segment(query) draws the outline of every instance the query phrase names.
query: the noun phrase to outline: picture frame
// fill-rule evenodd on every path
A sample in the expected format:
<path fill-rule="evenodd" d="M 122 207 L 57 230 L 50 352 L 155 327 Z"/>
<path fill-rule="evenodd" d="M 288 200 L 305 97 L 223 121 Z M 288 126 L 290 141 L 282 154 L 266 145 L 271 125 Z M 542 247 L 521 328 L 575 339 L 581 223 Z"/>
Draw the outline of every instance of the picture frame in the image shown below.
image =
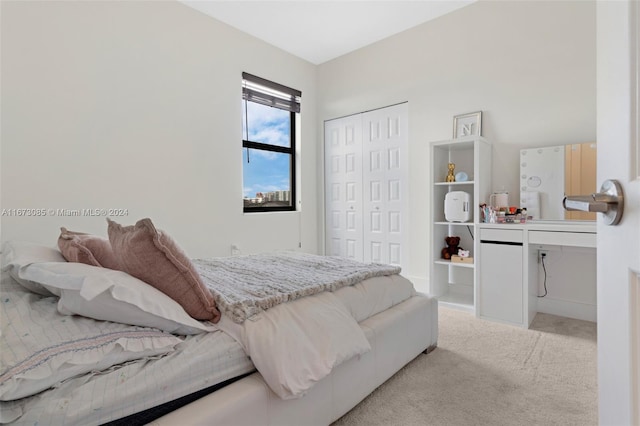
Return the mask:
<path fill-rule="evenodd" d="M 454 116 L 453 127 L 453 139 L 467 136 L 482 136 L 482 111 L 468 113 Z"/>

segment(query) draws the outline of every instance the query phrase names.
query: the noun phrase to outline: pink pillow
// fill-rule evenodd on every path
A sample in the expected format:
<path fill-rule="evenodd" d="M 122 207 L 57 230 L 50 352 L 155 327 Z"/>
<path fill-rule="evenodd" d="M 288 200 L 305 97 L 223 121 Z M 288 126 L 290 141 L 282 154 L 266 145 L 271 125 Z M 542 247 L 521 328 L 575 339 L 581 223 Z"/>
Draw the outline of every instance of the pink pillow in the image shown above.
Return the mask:
<path fill-rule="evenodd" d="M 115 222 L 108 219 L 108 234 L 115 255 L 124 271 L 158 289 L 179 303 L 189 315 L 196 319 L 203 320 L 210 320 L 215 323 L 220 319 L 220 314 L 216 307 L 213 296 L 203 283 L 198 273 L 190 260 L 171 237 L 162 231 L 156 229 L 150 219 L 146 218 L 139 221 L 133 226 L 124 227 Z"/>
<path fill-rule="evenodd" d="M 93 235 L 84 233 L 69 231 L 63 226 L 58 241 L 58 246 L 63 256 L 67 261 L 72 262 L 82 263 L 94 266 L 103 267 L 116 270 L 120 269 L 119 264 L 114 254 L 110 243 L 107 239 Z"/>

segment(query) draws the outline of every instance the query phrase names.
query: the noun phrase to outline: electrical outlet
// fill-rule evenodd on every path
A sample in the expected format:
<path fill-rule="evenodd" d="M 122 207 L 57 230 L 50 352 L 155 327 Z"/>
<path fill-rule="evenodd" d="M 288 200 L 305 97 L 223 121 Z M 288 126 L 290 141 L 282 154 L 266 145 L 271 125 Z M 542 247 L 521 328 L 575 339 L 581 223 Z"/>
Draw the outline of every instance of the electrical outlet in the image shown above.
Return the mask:
<path fill-rule="evenodd" d="M 539 250 L 538 253 L 538 263 L 540 263 L 541 262 L 543 258 L 545 258 L 548 254 L 546 250 Z"/>

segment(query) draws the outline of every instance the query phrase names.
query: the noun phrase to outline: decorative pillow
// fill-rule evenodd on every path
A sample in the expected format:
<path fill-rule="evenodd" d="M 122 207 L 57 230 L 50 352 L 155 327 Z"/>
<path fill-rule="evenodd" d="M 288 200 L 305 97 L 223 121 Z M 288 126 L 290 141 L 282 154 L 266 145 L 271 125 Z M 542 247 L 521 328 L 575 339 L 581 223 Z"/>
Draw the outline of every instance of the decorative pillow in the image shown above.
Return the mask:
<path fill-rule="evenodd" d="M 7 401 L 30 396 L 47 389 L 66 379 L 94 371 L 100 371 L 124 362 L 165 354 L 172 351 L 182 340 L 175 336 L 156 330 L 103 321 L 97 321 L 79 316 L 64 316 L 57 313 L 54 298 L 35 298 L 33 294 L 16 285 L 10 279 L 2 282 L 2 308 L 0 312 L 0 321 L 3 325 L 0 341 L 0 364 L 2 368 L 0 375 L 0 400 Z"/>
<path fill-rule="evenodd" d="M 187 335 L 215 331 L 215 326 L 197 321 L 187 314 L 178 303 L 160 291 L 140 280 L 124 272 L 78 263 L 56 263 L 50 262 L 33 264 L 24 269 L 23 276 L 33 282 L 38 283 L 60 297 L 57 307 L 59 313 L 66 315 L 80 315 L 90 318 L 139 326 L 156 328 L 172 334 Z"/>
<path fill-rule="evenodd" d="M 32 292 L 44 296 L 54 296 L 51 292 L 38 283 L 29 281 L 21 276 L 23 268 L 33 263 L 44 262 L 59 262 L 66 263 L 65 259 L 59 251 L 53 248 L 29 242 L 9 241 L 2 244 L 2 261 L 1 265 L 2 271 L 5 271 L 21 285 Z"/>
<path fill-rule="evenodd" d="M 158 289 L 179 303 L 189 315 L 197 319 L 218 322 L 220 318 L 220 314 L 216 307 L 213 296 L 203 283 L 198 273 L 190 260 L 169 235 L 155 228 L 151 220 L 147 218 L 139 221 L 133 226 L 124 227 L 108 219 L 108 234 L 115 255 L 123 270 L 131 275 L 140 279 Z"/>
<path fill-rule="evenodd" d="M 65 259 L 70 262 L 76 262 L 113 269 L 120 269 L 112 250 L 109 240 L 98 236 L 84 233 L 70 231 L 62 226 L 60 236 L 58 240 L 58 246 Z"/>

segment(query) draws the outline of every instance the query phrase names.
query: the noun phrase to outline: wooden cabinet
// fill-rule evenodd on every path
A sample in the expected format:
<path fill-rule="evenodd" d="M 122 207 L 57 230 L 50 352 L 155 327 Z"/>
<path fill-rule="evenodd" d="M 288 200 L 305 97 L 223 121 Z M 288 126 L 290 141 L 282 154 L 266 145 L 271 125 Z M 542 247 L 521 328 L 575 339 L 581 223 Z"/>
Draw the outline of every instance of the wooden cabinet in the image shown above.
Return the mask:
<path fill-rule="evenodd" d="M 430 153 L 432 177 L 430 188 L 431 222 L 431 233 L 429 293 L 435 295 L 442 305 L 448 306 L 476 313 L 478 272 L 476 266 L 479 254 L 479 248 L 476 236 L 477 226 L 481 219 L 478 204 L 488 201 L 491 190 L 491 175 L 492 147 L 488 140 L 478 136 L 471 136 L 451 140 L 430 142 Z M 469 193 L 469 207 L 471 211 L 471 218 L 466 222 L 450 222 L 445 219 L 445 196 L 451 191 L 461 191 Z M 473 263 L 454 263 L 450 260 L 441 259 L 441 251 L 446 246 L 445 239 L 449 236 L 460 236 L 460 247 L 470 251 L 470 256 L 474 258 Z M 447 182 L 448 168 L 449 162 L 455 165 L 454 175 L 460 172 L 466 174 L 468 180 L 462 181 Z"/>

